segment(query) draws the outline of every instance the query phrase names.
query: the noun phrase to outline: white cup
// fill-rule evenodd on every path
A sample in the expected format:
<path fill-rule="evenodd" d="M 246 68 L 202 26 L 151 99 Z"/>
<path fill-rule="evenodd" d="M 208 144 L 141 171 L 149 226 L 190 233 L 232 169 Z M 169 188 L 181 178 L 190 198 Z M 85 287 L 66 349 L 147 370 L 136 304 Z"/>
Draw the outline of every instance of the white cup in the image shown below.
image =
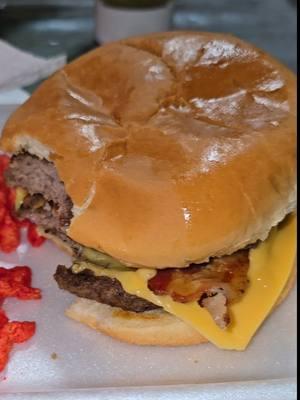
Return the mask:
<path fill-rule="evenodd" d="M 96 39 L 98 43 L 105 43 L 111 41 L 117 40 L 131 36 L 157 32 L 166 31 L 169 29 L 171 20 L 172 4 L 171 2 L 161 7 L 136 9 L 137 8 L 128 8 L 111 7 L 105 4 L 100 0 L 96 0 Z"/>

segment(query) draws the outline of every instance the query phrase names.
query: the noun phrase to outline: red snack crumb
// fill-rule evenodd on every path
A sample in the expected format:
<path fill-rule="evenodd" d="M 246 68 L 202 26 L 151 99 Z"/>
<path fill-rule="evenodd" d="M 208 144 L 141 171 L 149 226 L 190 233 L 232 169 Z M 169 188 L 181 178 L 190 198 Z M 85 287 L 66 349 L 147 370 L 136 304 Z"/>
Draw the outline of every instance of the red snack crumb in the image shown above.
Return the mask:
<path fill-rule="evenodd" d="M 25 322 L 15 321 L 10 321 L 2 308 L 2 304 L 5 298 L 10 297 L 15 297 L 21 300 L 41 299 L 41 289 L 31 288 L 31 282 L 32 274 L 30 268 L 26 266 L 18 266 L 9 269 L 0 266 L 0 372 L 4 370 L 9 359 L 10 352 L 15 344 L 24 342 L 29 339 L 34 335 L 36 328 L 35 322 L 23 321 Z M 10 160 L 8 156 L 4 155 L 0 155 L 0 251 L 7 252 L 14 252 L 20 243 L 20 232 L 22 228 L 27 228 L 27 237 L 32 246 L 38 247 L 46 240 L 38 234 L 36 230 L 36 226 L 28 220 L 19 221 L 14 217 L 13 213 L 15 202 L 15 190 L 6 186 L 3 174 L 8 165 Z"/>
<path fill-rule="evenodd" d="M 6 214 L 6 210 L 3 206 L 2 208 L 0 203 L 0 228 L 2 225 L 3 221 Z M 1 197 L 1 193 L 0 191 L 0 195 Z"/>
<path fill-rule="evenodd" d="M 24 321 L 26 322 L 13 321 L 12 322 L 8 322 L 2 329 L 1 331 L 2 335 L 7 336 L 11 342 L 16 343 L 22 343 L 29 339 L 34 335 L 36 326 L 34 322 Z"/>
<path fill-rule="evenodd" d="M 11 351 L 13 343 L 10 342 L 7 336 L 3 335 L 1 331 L 3 330 L 1 328 L 0 333 L 0 372 L 3 371 L 8 361 L 10 351 Z"/>
<path fill-rule="evenodd" d="M 27 219 L 22 219 L 24 220 L 16 220 L 17 223 L 20 228 L 27 228 L 31 225 L 35 225 Z"/>
<path fill-rule="evenodd" d="M 25 266 L 17 266 L 11 269 L 7 269 L 0 266 L 0 298 L 11 297 L 15 297 L 19 299 L 24 300 L 41 299 L 41 293 L 39 289 L 33 288 L 31 286 L 31 271 L 29 267 Z"/>
<path fill-rule="evenodd" d="M 35 322 L 29 322 L 27 321 L 23 322 L 15 321 L 7 322 L 0 330 L 0 372 L 3 371 L 9 359 L 9 354 L 14 344 L 24 342 L 29 339 L 34 335 L 36 327 Z"/>
<path fill-rule="evenodd" d="M 39 235 L 34 224 L 27 220 L 20 221 L 15 219 L 13 212 L 15 201 L 15 190 L 6 186 L 3 174 L 9 163 L 9 157 L 5 155 L 0 155 L 0 251 L 8 253 L 15 251 L 19 245 L 21 236 L 20 232 L 21 228 L 27 228 L 27 236 L 28 240 L 33 247 L 38 247 L 42 245 L 45 240 L 45 238 Z"/>
<path fill-rule="evenodd" d="M 2 328 L 8 321 L 8 319 L 4 311 L 4 309 L 3 311 L 0 307 L 0 329 L 2 329 Z"/>
<path fill-rule="evenodd" d="M 7 253 L 15 251 L 18 246 L 19 246 L 20 242 L 20 230 L 17 223 L 16 222 L 9 213 L 6 213 L 3 218 L 2 223 L 0 227 L 0 250 Z"/>
<path fill-rule="evenodd" d="M 35 225 L 33 224 L 31 224 L 28 226 L 27 235 L 28 240 L 33 247 L 37 247 L 41 246 L 46 239 L 37 232 L 37 229 Z"/>
<path fill-rule="evenodd" d="M 16 267 L 9 269 L 0 266 L 0 307 L 5 297 L 16 297 L 23 300 L 37 299 L 41 299 L 41 293 L 39 289 L 33 288 L 31 286 L 31 282 L 32 274 L 30 268 L 26 266 L 16 266 Z M 10 352 L 14 344 L 21 343 L 29 339 L 34 335 L 36 328 L 35 322 L 23 321 L 25 322 L 15 321 L 10 321 L 1 307 L 0 308 L 0 373 L 4 369 L 8 361 Z"/>

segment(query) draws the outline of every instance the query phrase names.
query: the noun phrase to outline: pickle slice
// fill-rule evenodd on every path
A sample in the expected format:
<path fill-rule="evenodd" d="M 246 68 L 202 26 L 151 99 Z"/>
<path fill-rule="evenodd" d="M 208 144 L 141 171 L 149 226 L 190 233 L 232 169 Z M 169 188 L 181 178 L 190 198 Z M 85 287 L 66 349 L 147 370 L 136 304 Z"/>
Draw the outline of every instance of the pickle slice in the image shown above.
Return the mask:
<path fill-rule="evenodd" d="M 125 270 L 131 270 L 133 269 L 127 267 L 127 266 L 116 259 L 104 253 L 95 250 L 90 248 L 84 247 L 81 254 L 81 258 L 93 264 L 108 268 L 115 268 Z"/>

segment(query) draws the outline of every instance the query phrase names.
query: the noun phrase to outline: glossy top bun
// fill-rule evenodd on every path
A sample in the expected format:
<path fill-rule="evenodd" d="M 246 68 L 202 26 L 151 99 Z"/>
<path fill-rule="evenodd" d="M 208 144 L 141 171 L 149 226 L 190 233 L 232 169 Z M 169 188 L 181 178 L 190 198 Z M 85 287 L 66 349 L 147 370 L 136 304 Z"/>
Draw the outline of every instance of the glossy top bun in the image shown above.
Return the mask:
<path fill-rule="evenodd" d="M 136 264 L 160 268 L 168 266 L 182 267 L 193 261 L 205 261 L 208 257 L 229 254 L 259 239 L 265 239 L 270 229 L 295 207 L 295 112 L 295 77 L 293 73 L 260 50 L 229 35 L 197 32 L 172 32 L 128 39 L 105 45 L 83 56 L 65 67 L 41 85 L 26 103 L 11 116 L 4 130 L 2 149 L 15 153 L 23 149 L 53 161 L 74 204 L 74 217 L 68 232 L 71 238 L 83 244 L 103 251 L 130 264 Z"/>

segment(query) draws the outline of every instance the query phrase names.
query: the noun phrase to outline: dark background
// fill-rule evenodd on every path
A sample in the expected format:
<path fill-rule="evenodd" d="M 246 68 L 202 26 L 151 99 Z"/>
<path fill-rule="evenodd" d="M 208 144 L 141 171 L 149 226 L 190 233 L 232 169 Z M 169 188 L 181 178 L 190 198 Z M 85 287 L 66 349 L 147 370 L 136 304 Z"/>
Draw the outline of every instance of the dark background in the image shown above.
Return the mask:
<path fill-rule="evenodd" d="M 290 0 L 179 0 L 175 2 L 172 22 L 172 29 L 189 29 L 224 32 L 230 32 L 255 44 L 278 58 L 292 69 L 296 70 L 297 59 L 296 46 L 296 1 Z M 52 56 L 63 52 L 67 54 L 70 60 L 97 45 L 94 39 L 94 0 L 0 0 L 0 37 L 21 48 L 42 56 Z"/>

